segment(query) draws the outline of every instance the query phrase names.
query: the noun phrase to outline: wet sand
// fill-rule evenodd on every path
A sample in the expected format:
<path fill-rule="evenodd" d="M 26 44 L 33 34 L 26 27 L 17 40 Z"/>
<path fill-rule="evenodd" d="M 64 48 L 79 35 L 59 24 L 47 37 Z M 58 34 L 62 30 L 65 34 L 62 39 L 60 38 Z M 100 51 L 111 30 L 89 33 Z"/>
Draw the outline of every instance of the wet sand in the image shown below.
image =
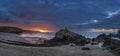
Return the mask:
<path fill-rule="evenodd" d="M 66 45 L 55 47 L 32 47 L 18 46 L 12 45 L 1 43 L 0 44 L 0 56 L 115 56 L 113 54 L 107 51 L 105 51 L 100 48 L 96 45 L 92 45 L 92 46 L 88 44 L 89 45 L 83 46 L 74 46 Z M 89 50 L 82 50 L 80 49 L 84 47 L 88 47 L 91 49 Z"/>

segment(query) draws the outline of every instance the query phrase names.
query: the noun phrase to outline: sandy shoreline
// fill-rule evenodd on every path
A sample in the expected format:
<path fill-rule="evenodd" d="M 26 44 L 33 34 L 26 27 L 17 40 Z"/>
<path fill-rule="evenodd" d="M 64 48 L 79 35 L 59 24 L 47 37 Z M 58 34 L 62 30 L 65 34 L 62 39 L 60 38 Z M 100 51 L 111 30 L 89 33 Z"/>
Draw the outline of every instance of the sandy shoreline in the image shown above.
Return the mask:
<path fill-rule="evenodd" d="M 83 46 L 73 46 L 75 47 L 67 45 L 66 45 L 55 47 L 32 47 L 18 46 L 12 45 L 1 43 L 0 44 L 0 56 L 115 56 L 113 54 L 108 52 L 109 51 L 105 51 L 97 47 L 97 45 L 92 45 L 94 46 L 89 45 Z M 92 50 L 81 50 L 82 47 L 88 47 Z"/>

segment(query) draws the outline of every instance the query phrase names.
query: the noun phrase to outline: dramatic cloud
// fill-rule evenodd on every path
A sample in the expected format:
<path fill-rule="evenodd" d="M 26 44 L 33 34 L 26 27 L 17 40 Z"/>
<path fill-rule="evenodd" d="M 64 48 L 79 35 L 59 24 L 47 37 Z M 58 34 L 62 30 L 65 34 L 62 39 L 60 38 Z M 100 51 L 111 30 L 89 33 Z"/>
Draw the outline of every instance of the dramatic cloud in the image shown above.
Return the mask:
<path fill-rule="evenodd" d="M 107 11 L 108 15 L 106 18 L 110 18 L 114 16 L 115 15 L 119 14 L 120 13 L 120 9 L 116 10 L 118 11 L 111 12 Z"/>
<path fill-rule="evenodd" d="M 30 28 L 31 31 L 31 29 L 38 30 L 50 30 L 55 31 L 62 28 L 66 28 L 77 31 L 86 31 L 90 29 L 114 29 L 119 29 L 120 27 L 120 17 L 118 16 L 120 11 L 120 1 L 118 0 L 58 0 L 28 0 L 0 0 L 0 26 L 15 26 L 20 27 L 26 29 Z"/>

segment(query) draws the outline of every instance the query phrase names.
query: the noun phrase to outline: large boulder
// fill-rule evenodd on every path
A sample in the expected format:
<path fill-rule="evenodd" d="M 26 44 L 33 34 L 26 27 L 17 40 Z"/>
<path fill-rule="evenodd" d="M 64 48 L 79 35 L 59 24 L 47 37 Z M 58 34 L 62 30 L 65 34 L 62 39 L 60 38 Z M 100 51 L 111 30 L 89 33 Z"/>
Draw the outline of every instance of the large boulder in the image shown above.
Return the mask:
<path fill-rule="evenodd" d="M 72 32 L 67 29 L 62 29 L 60 30 L 56 33 L 54 38 L 46 42 L 50 45 L 60 45 L 73 43 L 77 45 L 85 45 L 87 42 L 85 37 L 76 33 Z"/>
<path fill-rule="evenodd" d="M 105 46 L 105 48 L 110 50 L 114 52 L 115 54 L 120 55 L 120 40 L 114 39 L 110 39 L 112 40 L 106 40 L 103 45 L 104 48 Z"/>
<path fill-rule="evenodd" d="M 98 36 L 97 37 L 95 40 L 99 42 L 103 42 L 102 48 L 103 47 L 106 49 L 108 49 L 117 55 L 120 55 L 120 40 L 119 39 L 115 39 L 111 37 L 113 36 L 111 34 L 107 35 L 105 34 L 101 34 Z"/>
<path fill-rule="evenodd" d="M 95 40 L 98 42 L 103 42 L 107 40 L 111 39 L 111 35 L 101 34 L 97 36 Z"/>

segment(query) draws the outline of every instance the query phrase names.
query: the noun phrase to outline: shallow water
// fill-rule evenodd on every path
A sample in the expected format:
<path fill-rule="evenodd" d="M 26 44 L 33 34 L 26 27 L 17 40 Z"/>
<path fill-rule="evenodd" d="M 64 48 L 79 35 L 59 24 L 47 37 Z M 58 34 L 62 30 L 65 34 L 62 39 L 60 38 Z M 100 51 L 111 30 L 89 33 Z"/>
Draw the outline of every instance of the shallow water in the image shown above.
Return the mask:
<path fill-rule="evenodd" d="M 54 37 L 53 33 L 24 33 L 20 35 L 21 37 L 26 38 L 39 38 L 48 39 L 52 39 L 50 38 Z"/>
<path fill-rule="evenodd" d="M 54 37 L 53 33 L 24 33 L 20 35 L 22 37 L 26 40 L 33 44 L 35 44 L 39 42 L 39 43 L 45 41 L 43 40 L 48 40 Z"/>

